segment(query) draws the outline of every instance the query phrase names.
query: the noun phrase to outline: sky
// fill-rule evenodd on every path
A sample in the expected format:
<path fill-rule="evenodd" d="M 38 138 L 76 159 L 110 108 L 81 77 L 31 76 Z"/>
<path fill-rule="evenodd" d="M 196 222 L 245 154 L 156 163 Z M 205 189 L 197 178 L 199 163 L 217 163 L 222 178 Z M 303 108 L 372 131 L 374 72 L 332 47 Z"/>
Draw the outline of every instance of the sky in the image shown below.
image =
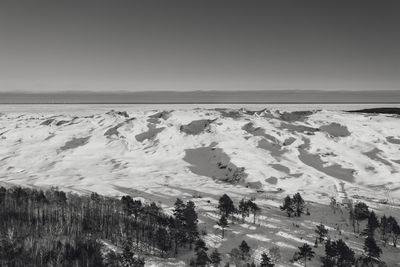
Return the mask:
<path fill-rule="evenodd" d="M 191 1 L 159 0 L 134 1 L 36 0 L 1 0 L 0 5 L 0 92 L 40 92 L 83 91 L 105 92 L 124 91 L 128 92 L 169 90 L 180 91 L 209 90 L 283 90 L 287 89 L 322 90 L 400 90 L 400 1 L 284 1 Z"/>

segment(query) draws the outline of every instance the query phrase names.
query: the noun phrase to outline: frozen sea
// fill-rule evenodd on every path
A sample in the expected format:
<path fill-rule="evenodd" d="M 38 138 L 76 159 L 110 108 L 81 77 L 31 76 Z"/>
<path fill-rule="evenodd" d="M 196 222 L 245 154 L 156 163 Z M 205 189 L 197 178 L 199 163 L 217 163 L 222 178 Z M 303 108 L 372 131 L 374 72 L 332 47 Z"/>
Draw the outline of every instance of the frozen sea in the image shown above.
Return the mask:
<path fill-rule="evenodd" d="M 333 110 L 340 111 L 357 110 L 370 108 L 387 107 L 395 107 L 400 108 L 400 104 L 374 103 L 363 104 L 357 103 L 335 104 L 329 104 L 323 103 L 319 104 L 313 103 L 289 104 L 285 103 L 285 104 L 276 103 L 272 104 L 217 104 L 162 104 L 156 103 L 158 104 L 0 104 L 0 113 L 28 113 L 51 114 L 68 114 L 81 115 L 106 112 L 113 109 L 120 111 L 140 110 L 144 111 L 155 110 L 188 110 L 198 108 L 212 109 L 217 108 L 228 108 L 237 109 L 244 108 L 249 110 L 276 109 L 283 111 L 319 110 Z"/>

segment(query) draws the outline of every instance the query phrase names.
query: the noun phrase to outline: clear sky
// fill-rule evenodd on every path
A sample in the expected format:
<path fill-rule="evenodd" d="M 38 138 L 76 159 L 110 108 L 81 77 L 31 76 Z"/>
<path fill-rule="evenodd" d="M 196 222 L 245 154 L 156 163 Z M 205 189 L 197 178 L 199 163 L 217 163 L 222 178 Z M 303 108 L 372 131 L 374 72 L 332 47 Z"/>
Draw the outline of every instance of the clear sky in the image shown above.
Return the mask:
<path fill-rule="evenodd" d="M 116 90 L 135 91 L 158 90 L 254 90 L 299 89 L 335 90 L 400 90 L 400 1 L 282 1 L 189 1 L 159 0 L 134 1 L 34 0 L 1 0 L 0 5 L 0 91 L 54 92 L 70 90 L 106 92 Z"/>

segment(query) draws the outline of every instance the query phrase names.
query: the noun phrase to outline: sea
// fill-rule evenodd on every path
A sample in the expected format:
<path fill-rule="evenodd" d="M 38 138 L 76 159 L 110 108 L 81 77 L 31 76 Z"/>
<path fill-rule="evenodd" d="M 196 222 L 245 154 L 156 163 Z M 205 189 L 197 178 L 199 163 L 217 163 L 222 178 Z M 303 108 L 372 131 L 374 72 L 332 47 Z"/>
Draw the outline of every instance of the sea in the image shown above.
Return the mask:
<path fill-rule="evenodd" d="M 225 108 L 230 109 L 242 109 L 253 110 L 251 111 L 266 109 L 286 111 L 324 110 L 347 111 L 374 108 L 390 107 L 395 108 L 400 108 L 400 103 L 395 104 L 381 103 L 347 103 L 343 104 L 309 103 L 280 103 L 250 104 L 246 103 L 226 104 L 221 103 L 205 104 L 204 103 L 198 104 L 162 104 L 158 103 L 154 104 L 150 104 L 146 103 L 147 104 L 0 104 L 0 113 L 37 113 L 41 114 L 46 113 L 52 113 L 81 115 L 106 112 L 111 110 L 124 111 L 140 111 L 163 110 L 184 110 L 200 108 L 201 109 L 221 109 Z"/>

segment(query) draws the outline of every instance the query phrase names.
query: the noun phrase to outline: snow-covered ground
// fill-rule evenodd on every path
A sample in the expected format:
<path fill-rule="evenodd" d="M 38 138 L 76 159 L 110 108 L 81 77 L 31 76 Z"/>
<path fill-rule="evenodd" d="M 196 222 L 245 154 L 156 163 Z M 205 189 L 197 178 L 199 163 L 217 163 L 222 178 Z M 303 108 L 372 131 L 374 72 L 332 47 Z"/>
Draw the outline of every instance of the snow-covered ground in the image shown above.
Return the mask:
<path fill-rule="evenodd" d="M 43 106 L 33 105 L 31 113 L 26 105 L 18 106 L 0 106 L 0 183 L 34 186 L 54 186 L 73 191 L 93 191 L 110 195 L 119 195 L 134 191 L 138 197 L 161 200 L 187 194 L 207 196 L 219 195 L 223 192 L 237 198 L 259 192 L 281 197 L 300 191 L 309 200 L 326 204 L 332 195 L 340 201 L 347 198 L 365 198 L 377 205 L 381 202 L 398 203 L 400 196 L 400 117 L 388 115 L 369 115 L 323 110 L 307 113 L 285 113 L 285 110 L 269 109 L 258 113 L 240 109 L 196 109 L 182 108 L 163 110 L 124 106 L 121 112 L 110 111 L 110 107 L 84 107 L 77 105 L 76 112 L 69 106 L 50 106 L 49 111 Z"/>
<path fill-rule="evenodd" d="M 247 106 L 245 110 L 233 105 L 229 108 L 201 105 L 197 109 L 186 105 L 162 106 L 154 110 L 154 106 L 106 105 L 22 105 L 18 106 L 0 105 L 0 185 L 16 185 L 42 187 L 56 186 L 61 189 L 85 193 L 92 191 L 113 196 L 129 194 L 136 199 L 158 202 L 166 214 L 172 214 L 172 206 L 177 197 L 194 202 L 199 215 L 199 228 L 206 233 L 202 237 L 209 248 L 217 248 L 225 256 L 244 239 L 252 249 L 252 260 L 259 262 L 261 254 L 275 247 L 281 251 L 282 258 L 277 266 L 297 266 L 290 262 L 293 254 L 302 243 L 315 244 L 315 225 L 324 223 L 333 239 L 343 238 L 359 255 L 362 251 L 363 239 L 352 232 L 347 209 L 339 206 L 336 213 L 326 205 L 333 196 L 339 202 L 363 200 L 379 214 L 398 216 L 400 195 L 400 117 L 395 115 L 370 115 L 325 109 L 317 111 L 318 106 L 270 106 L 264 111 L 262 105 Z M 262 210 L 253 223 L 253 215 L 230 222 L 223 240 L 221 228 L 216 225 L 220 215 L 217 209 L 218 199 L 225 192 L 237 203 L 242 197 L 253 198 Z M 312 215 L 289 219 L 279 208 L 284 197 L 300 191 Z M 187 254 L 178 259 L 147 258 L 147 266 L 185 266 L 189 259 Z M 390 264 L 398 262 L 398 249 L 389 247 L 384 249 L 384 259 Z M 365 108 L 365 106 L 340 106 L 344 110 Z M 315 249 L 318 256 L 323 256 L 324 250 L 322 245 Z M 317 259 L 309 266 L 320 266 Z"/>

